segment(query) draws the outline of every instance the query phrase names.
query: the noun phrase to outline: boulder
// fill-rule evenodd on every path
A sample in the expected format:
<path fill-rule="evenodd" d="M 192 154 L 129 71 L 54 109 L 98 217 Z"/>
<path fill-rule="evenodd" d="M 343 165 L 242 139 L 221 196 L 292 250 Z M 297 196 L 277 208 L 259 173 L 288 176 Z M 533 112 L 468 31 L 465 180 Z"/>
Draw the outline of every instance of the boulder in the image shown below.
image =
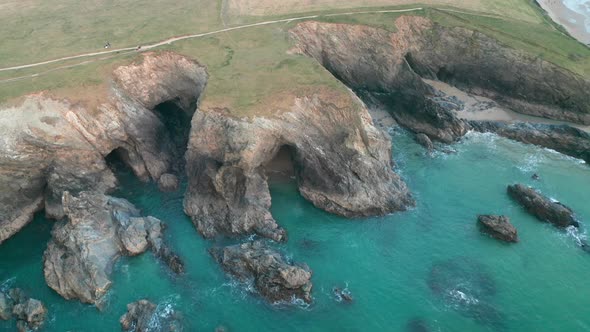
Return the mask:
<path fill-rule="evenodd" d="M 174 192 L 178 190 L 179 188 L 179 181 L 178 177 L 172 174 L 167 173 L 162 175 L 158 181 L 158 187 L 160 191 L 165 192 Z"/>
<path fill-rule="evenodd" d="M 111 273 L 114 262 L 122 255 L 134 256 L 151 249 L 157 252 L 162 248 L 162 222 L 154 217 L 141 217 L 139 212 L 132 204 L 125 200 L 91 192 L 83 192 L 75 196 L 66 191 L 62 199 L 67 221 L 56 223 L 52 231 L 52 238 L 44 255 L 44 273 L 47 284 L 66 299 L 78 299 L 85 303 L 98 303 L 111 285 Z"/>
<path fill-rule="evenodd" d="M 507 186 L 507 191 L 510 197 L 512 198 L 525 208 L 527 211 L 538 219 L 542 221 L 551 223 L 556 226 L 563 228 L 571 226 L 579 227 L 579 222 L 575 219 L 573 211 L 568 207 L 559 202 L 550 199 L 544 196 L 530 187 L 520 184 L 516 184 Z"/>
<path fill-rule="evenodd" d="M 508 242 L 518 242 L 518 236 L 516 228 L 511 224 L 509 218 L 504 216 L 488 215 L 478 215 L 478 225 L 484 232 L 497 239 Z"/>
<path fill-rule="evenodd" d="M 228 274 L 242 282 L 251 282 L 262 297 L 271 303 L 292 303 L 296 298 L 310 304 L 312 300 L 311 294 L 312 286 L 311 278 L 313 272 L 306 266 L 298 266 L 289 262 L 280 254 L 269 247 L 263 241 L 256 241 L 220 248 L 211 248 L 210 252 L 214 258 Z"/>

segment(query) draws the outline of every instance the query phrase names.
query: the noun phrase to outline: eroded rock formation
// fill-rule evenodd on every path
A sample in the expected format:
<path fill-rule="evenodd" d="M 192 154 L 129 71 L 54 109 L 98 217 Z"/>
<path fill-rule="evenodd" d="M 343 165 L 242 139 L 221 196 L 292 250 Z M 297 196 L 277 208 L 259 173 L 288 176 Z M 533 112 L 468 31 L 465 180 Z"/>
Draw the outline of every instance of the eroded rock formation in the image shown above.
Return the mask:
<path fill-rule="evenodd" d="M 518 234 L 516 229 L 510 222 L 509 218 L 504 216 L 486 215 L 478 215 L 478 225 L 484 232 L 497 239 L 508 242 L 518 242 Z"/>
<path fill-rule="evenodd" d="M 497 41 L 481 33 L 458 27 L 451 28 L 440 25 L 422 17 L 402 16 L 395 21 L 396 32 L 366 26 L 312 22 L 302 22 L 290 31 L 297 44 L 296 50 L 314 58 L 351 88 L 366 93 L 389 104 L 393 115 L 399 124 L 438 140 L 448 142 L 465 134 L 466 126 L 449 111 L 432 100 L 434 90 L 421 80 L 425 78 L 440 80 L 475 94 L 486 96 L 518 112 L 533 115 L 585 124 L 590 124 L 590 100 L 587 95 L 590 90 L 590 80 L 524 52 L 505 47 Z"/>
<path fill-rule="evenodd" d="M 220 235 L 238 236 L 253 233 L 278 241 L 285 240 L 285 232 L 275 222 L 269 211 L 271 201 L 264 165 L 272 160 L 282 147 L 287 146 L 292 153 L 300 193 L 319 208 L 347 217 L 359 217 L 384 214 L 405 209 L 414 204 L 406 185 L 392 170 L 391 142 L 388 135 L 374 127 L 367 110 L 360 100 L 348 93 L 325 89 L 303 97 L 292 98 L 291 108 L 281 114 L 266 118 L 243 119 L 232 117 L 225 109 L 210 109 L 199 112 L 193 117 L 191 137 L 187 154 L 187 165 L 189 184 L 184 203 L 185 210 L 205 238 Z"/>
<path fill-rule="evenodd" d="M 552 125 L 528 123 L 524 123 L 508 124 L 500 122 L 482 121 L 470 121 L 470 124 L 473 129 L 482 132 L 492 132 L 504 137 L 524 143 L 536 145 L 552 149 L 567 155 L 584 160 L 586 163 L 590 163 L 590 134 L 576 128 L 566 125 Z"/>
<path fill-rule="evenodd" d="M 312 302 L 311 293 L 312 285 L 311 281 L 312 271 L 306 266 L 298 266 L 289 262 L 281 255 L 260 241 L 255 241 L 227 247 L 209 249 L 212 255 L 228 274 L 242 282 L 251 282 L 262 297 L 272 303 L 280 302 L 290 303 L 298 299 L 308 303 Z"/>
<path fill-rule="evenodd" d="M 551 223 L 558 227 L 564 228 L 570 226 L 579 227 L 579 222 L 575 219 L 573 211 L 568 207 L 561 203 L 544 196 L 532 188 L 521 184 L 516 184 L 507 186 L 507 191 L 510 197 L 512 198 L 524 207 L 527 211 L 538 219 L 542 221 Z"/>
<path fill-rule="evenodd" d="M 110 287 L 112 266 L 120 255 L 134 256 L 144 252 L 150 248 L 156 253 L 163 249 L 161 220 L 151 217 L 140 217 L 140 213 L 132 204 L 125 200 L 90 192 L 82 192 L 76 197 L 65 191 L 63 198 L 63 206 L 67 220 L 56 224 L 52 231 L 52 238 L 44 255 L 44 275 L 48 285 L 66 299 L 78 299 L 85 303 L 98 303 Z"/>
<path fill-rule="evenodd" d="M 110 154 L 115 154 L 129 166 L 140 179 L 158 181 L 163 173 L 174 172 L 173 161 L 179 159 L 166 123 L 168 118 L 178 115 L 155 111 L 161 103 L 172 103 L 190 116 L 195 111 L 197 102 L 207 80 L 207 74 L 203 66 L 180 55 L 165 53 L 146 53 L 140 62 L 118 68 L 114 71 L 112 83 L 102 103 L 95 108 L 62 100 L 54 100 L 41 94 L 28 97 L 21 105 L 0 110 L 0 129 L 2 133 L 0 140 L 0 243 L 18 231 L 31 220 L 34 212 L 44 208 L 49 217 L 60 219 L 64 214 L 60 199 L 66 190 L 74 194 L 84 191 L 108 192 L 116 186 L 116 178 L 103 160 Z"/>

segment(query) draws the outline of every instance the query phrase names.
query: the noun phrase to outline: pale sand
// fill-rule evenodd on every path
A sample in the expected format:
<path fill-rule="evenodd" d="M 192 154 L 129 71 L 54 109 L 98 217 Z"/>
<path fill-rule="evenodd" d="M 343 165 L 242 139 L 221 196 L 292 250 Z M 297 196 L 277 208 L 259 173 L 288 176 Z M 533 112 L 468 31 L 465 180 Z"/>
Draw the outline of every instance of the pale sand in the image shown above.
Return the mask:
<path fill-rule="evenodd" d="M 578 12 L 572 10 L 565 5 L 565 0 L 538 0 L 538 2 L 554 21 L 565 27 L 568 32 L 575 38 L 586 45 L 590 45 L 590 30 L 588 27 L 590 24 L 590 9 Z M 590 8 L 590 0 L 583 0 L 571 1 L 570 2 L 586 3 L 586 8 Z"/>
<path fill-rule="evenodd" d="M 501 107 L 491 100 L 484 97 L 472 95 L 458 89 L 440 81 L 424 80 L 427 83 L 448 96 L 454 96 L 464 103 L 464 108 L 456 113 L 459 118 L 467 120 L 486 121 L 500 121 L 510 123 L 521 122 L 525 122 L 549 124 L 567 124 L 590 133 L 590 126 L 586 126 L 577 124 L 521 114 Z"/>

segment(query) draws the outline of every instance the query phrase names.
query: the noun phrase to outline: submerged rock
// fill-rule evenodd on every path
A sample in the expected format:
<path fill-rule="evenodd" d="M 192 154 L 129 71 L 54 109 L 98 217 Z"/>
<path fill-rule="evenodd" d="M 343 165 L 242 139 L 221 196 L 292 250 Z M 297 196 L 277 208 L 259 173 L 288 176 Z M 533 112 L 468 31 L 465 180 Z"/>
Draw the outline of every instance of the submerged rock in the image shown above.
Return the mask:
<path fill-rule="evenodd" d="M 542 221 L 551 223 L 558 227 L 564 228 L 570 226 L 579 227 L 579 223 L 575 219 L 573 211 L 568 207 L 559 202 L 550 199 L 537 192 L 533 188 L 520 184 L 513 185 L 509 185 L 507 189 L 508 195 L 524 207 L 527 211 L 538 219 Z"/>
<path fill-rule="evenodd" d="M 52 238 L 44 255 L 44 274 L 48 286 L 67 299 L 77 299 L 86 303 L 97 303 L 112 285 L 110 277 L 113 265 L 120 255 L 134 256 L 144 252 L 150 248 L 157 251 L 162 247 L 162 222 L 152 217 L 141 217 L 139 212 L 129 201 L 95 193 L 83 192 L 74 197 L 66 191 L 62 199 L 67 222 L 58 222 L 52 230 Z"/>
<path fill-rule="evenodd" d="M 311 294 L 312 286 L 311 278 L 313 272 L 306 266 L 297 266 L 287 261 L 282 255 L 270 248 L 263 241 L 255 241 L 221 248 L 213 248 L 209 251 L 215 259 L 227 273 L 242 282 L 252 282 L 255 288 L 261 296 L 271 303 L 282 302 L 286 304 L 298 299 L 310 304 L 312 300 Z"/>
<path fill-rule="evenodd" d="M 590 134 L 576 128 L 566 125 L 552 125 L 529 123 L 522 123 L 508 124 L 500 122 L 486 121 L 470 121 L 471 128 L 480 132 L 492 132 L 504 137 L 524 143 L 528 144 L 532 144 L 551 149 L 573 157 L 578 158 L 590 163 Z"/>
<path fill-rule="evenodd" d="M 504 316 L 495 308 L 490 303 L 497 291 L 496 284 L 483 265 L 469 259 L 463 258 L 458 258 L 437 263 L 432 266 L 428 279 L 428 285 L 433 294 L 451 308 L 483 325 L 499 328 L 504 327 Z"/>
<path fill-rule="evenodd" d="M 180 318 L 178 314 L 173 310 L 166 310 L 162 312 L 158 312 L 158 306 L 145 299 L 143 299 L 136 302 L 131 303 L 127 305 L 127 311 L 120 319 L 121 326 L 123 331 L 142 332 L 177 332 L 182 330 L 179 320 Z"/>
<path fill-rule="evenodd" d="M 478 224 L 481 229 L 486 233 L 495 238 L 508 242 L 518 242 L 518 236 L 516 228 L 511 224 L 509 218 L 504 216 L 486 215 L 478 215 Z"/>
<path fill-rule="evenodd" d="M 342 302 L 343 301 L 347 303 L 351 303 L 353 302 L 353 298 L 350 292 L 347 288 L 343 289 L 337 287 L 333 287 L 333 292 L 338 302 Z"/>
<path fill-rule="evenodd" d="M 406 325 L 406 331 L 409 332 L 427 332 L 431 331 L 427 323 L 424 319 L 418 318 L 414 318 L 409 321 Z"/>
<path fill-rule="evenodd" d="M 63 217 L 62 195 L 65 190 L 74 193 L 85 191 L 108 192 L 116 187 L 117 180 L 105 161 L 106 156 L 114 156 L 128 166 L 139 179 L 158 181 L 163 174 L 170 172 L 174 161 L 183 157 L 174 154 L 172 136 L 176 135 L 165 126 L 166 118 L 175 114 L 159 114 L 156 109 L 159 104 L 171 101 L 184 111 L 191 114 L 195 111 L 197 101 L 207 80 L 207 74 L 203 66 L 183 56 L 169 52 L 151 53 L 141 54 L 141 61 L 117 68 L 112 75 L 112 82 L 92 92 L 98 102 L 87 103 L 53 99 L 43 94 L 30 95 L 19 106 L 0 108 L 0 130 L 3 140 L 0 146 L 0 243 L 10 237 L 31 221 L 34 213 L 43 209 L 48 217 L 59 219 Z"/>
<path fill-rule="evenodd" d="M 185 210 L 201 234 L 208 238 L 219 236 L 240 236 L 254 233 L 278 241 L 286 240 L 286 233 L 276 222 L 270 213 L 271 199 L 264 167 L 283 149 L 287 148 L 292 154 L 299 192 L 316 206 L 329 212 L 348 217 L 362 217 L 385 214 L 406 209 L 414 204 L 407 187 L 398 175 L 393 172 L 391 145 L 389 135 L 373 126 L 370 116 L 364 104 L 349 92 L 322 88 L 305 97 L 284 97 L 285 109 L 272 116 L 249 119 L 232 117 L 228 110 L 215 108 L 202 110 L 194 116 L 187 156 L 187 167 L 189 183 L 184 203 Z"/>

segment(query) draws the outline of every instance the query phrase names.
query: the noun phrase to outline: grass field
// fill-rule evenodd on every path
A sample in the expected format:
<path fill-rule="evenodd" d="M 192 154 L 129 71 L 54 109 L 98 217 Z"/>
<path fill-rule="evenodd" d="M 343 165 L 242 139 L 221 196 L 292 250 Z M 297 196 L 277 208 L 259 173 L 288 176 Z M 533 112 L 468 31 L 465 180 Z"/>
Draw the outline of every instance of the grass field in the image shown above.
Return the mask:
<path fill-rule="evenodd" d="M 416 6 L 449 6 L 466 10 L 499 15 L 518 20 L 530 22 L 539 22 L 539 17 L 535 10 L 529 5 L 529 1 L 525 0 L 422 0 L 418 1 L 412 0 L 283 0 L 279 1 L 271 0 L 225 0 L 223 7 L 227 16 L 237 18 L 251 16 L 273 16 L 307 12 L 343 9 L 348 9 L 376 7 L 385 7 L 409 5 Z"/>
<path fill-rule="evenodd" d="M 161 48 L 175 51 L 197 59 L 208 68 L 210 78 L 204 100 L 209 105 L 229 107 L 238 116 L 266 113 L 273 107 L 280 108 L 284 94 L 302 94 L 321 86 L 344 89 L 327 71 L 307 57 L 287 54 L 291 46 L 287 32 L 296 22 L 290 22 L 232 31 L 202 38 L 181 41 Z M 165 8 L 163 1 L 144 3 L 143 14 L 138 17 L 140 10 L 134 11 L 129 23 L 121 22 L 116 18 L 128 18 L 133 4 L 137 5 L 137 0 L 120 1 L 108 11 L 104 9 L 112 1 L 96 0 L 103 8 L 95 11 L 95 21 L 85 21 L 74 15 L 74 10 L 82 10 L 78 4 L 69 11 L 53 11 L 45 15 L 58 15 L 53 21 L 86 22 L 86 26 L 74 31 L 87 31 L 82 34 L 64 34 L 54 25 L 45 33 L 45 48 L 38 47 L 36 52 L 27 53 L 25 48 L 40 42 L 37 36 L 41 31 L 9 41 L 4 38 L 8 33 L 4 28 L 0 33 L 0 67 L 48 59 L 78 53 L 95 51 L 102 46 L 104 33 L 115 35 L 120 39 L 109 38 L 114 47 L 124 47 L 144 41 L 157 41 L 173 35 L 212 31 L 222 27 L 221 2 L 211 2 L 200 9 L 186 9 L 201 1 L 179 1 L 171 8 Z M 547 23 L 539 9 L 522 0 L 501 0 L 502 3 L 513 3 L 510 12 L 529 13 L 527 20 L 500 18 L 489 14 L 499 2 L 480 13 L 469 9 L 448 7 L 426 9 L 412 14 L 426 16 L 444 25 L 468 27 L 490 35 L 506 45 L 523 50 L 590 78 L 590 49 L 565 36 L 554 25 Z M 73 60 L 32 68 L 0 73 L 0 81 L 17 77 L 39 74 L 35 77 L 0 83 L 0 103 L 13 103 L 20 95 L 48 89 L 54 96 L 87 99 L 100 88 L 104 88 L 113 67 L 133 60 L 138 54 L 132 52 L 128 54 L 112 55 L 95 62 L 99 58 Z M 374 25 L 387 29 L 394 29 L 393 23 L 400 14 L 387 13 L 324 17 L 319 19 L 325 21 Z M 283 18 L 287 15 L 256 18 L 260 21 Z M 128 13 L 108 14 L 117 7 Z M 43 26 L 42 22 L 31 23 L 27 17 L 25 25 Z M 28 8 L 29 12 L 41 16 L 41 10 Z M 389 9 L 415 7 L 415 4 L 398 7 L 383 7 Z M 153 12 L 160 14 L 152 21 Z M 71 1 L 56 0 L 57 4 Z M 179 18 L 173 19 L 173 13 L 177 13 Z M 13 6 L 24 6 L 24 1 Z M 15 32 L 19 27 L 11 26 Z"/>

